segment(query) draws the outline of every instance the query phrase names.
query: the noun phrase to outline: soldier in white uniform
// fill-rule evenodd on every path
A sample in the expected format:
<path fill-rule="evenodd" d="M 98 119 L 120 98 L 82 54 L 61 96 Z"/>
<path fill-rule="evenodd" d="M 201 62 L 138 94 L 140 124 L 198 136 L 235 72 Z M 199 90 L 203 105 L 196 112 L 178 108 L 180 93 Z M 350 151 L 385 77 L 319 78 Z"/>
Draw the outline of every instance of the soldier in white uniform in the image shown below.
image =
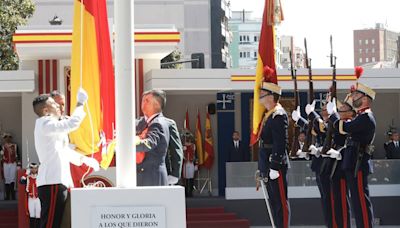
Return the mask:
<path fill-rule="evenodd" d="M 61 113 L 59 106 L 50 95 L 46 94 L 40 95 L 33 100 L 33 107 L 34 111 L 39 117 L 36 121 L 34 130 L 35 146 L 41 166 L 40 164 L 37 181 L 38 192 L 41 203 L 41 227 L 60 227 L 60 225 L 69 188 L 73 186 L 70 170 L 70 162 L 78 166 L 84 163 L 95 170 L 99 170 L 99 164 L 95 159 L 81 155 L 81 154 L 69 148 L 66 138 L 68 133 L 77 129 L 80 125 L 86 115 L 83 109 L 83 105 L 88 99 L 86 92 L 80 89 L 77 96 L 78 102 L 74 111 L 69 119 L 60 119 Z"/>

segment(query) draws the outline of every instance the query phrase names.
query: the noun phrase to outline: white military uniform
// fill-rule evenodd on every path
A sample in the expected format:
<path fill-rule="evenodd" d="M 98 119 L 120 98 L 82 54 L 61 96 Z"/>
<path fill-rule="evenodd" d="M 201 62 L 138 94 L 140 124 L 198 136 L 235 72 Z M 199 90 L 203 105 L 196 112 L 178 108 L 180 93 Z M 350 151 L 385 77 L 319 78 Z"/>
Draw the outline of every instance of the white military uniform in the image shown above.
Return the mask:
<path fill-rule="evenodd" d="M 78 106 L 70 118 L 59 120 L 50 116 L 44 116 L 37 119 L 36 122 L 34 131 L 35 143 L 35 148 L 39 157 L 40 165 L 38 173 L 37 184 L 38 187 L 45 185 L 62 184 L 67 187 L 73 187 L 72 177 L 70 171 L 70 162 L 78 166 L 82 165 L 82 155 L 71 149 L 68 145 L 67 137 L 68 139 L 68 133 L 77 129 L 80 125 L 86 115 L 83 109 L 83 106 Z"/>

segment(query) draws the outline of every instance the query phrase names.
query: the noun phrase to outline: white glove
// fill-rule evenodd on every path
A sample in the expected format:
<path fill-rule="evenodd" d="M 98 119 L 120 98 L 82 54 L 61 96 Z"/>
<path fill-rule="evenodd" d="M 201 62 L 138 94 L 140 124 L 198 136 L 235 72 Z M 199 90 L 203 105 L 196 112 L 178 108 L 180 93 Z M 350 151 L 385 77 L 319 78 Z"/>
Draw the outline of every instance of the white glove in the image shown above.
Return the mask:
<path fill-rule="evenodd" d="M 81 104 L 84 104 L 88 99 L 88 95 L 85 90 L 82 89 L 84 88 L 80 88 L 78 91 L 77 96 L 77 102 Z"/>
<path fill-rule="evenodd" d="M 314 101 L 310 104 L 307 104 L 305 108 L 305 111 L 307 115 L 308 115 L 315 110 L 315 108 L 316 100 L 312 100 Z"/>
<path fill-rule="evenodd" d="M 327 105 L 327 111 L 329 115 L 330 115 L 337 112 L 336 101 L 336 100 L 334 97 L 331 102 L 330 100 Z"/>
<path fill-rule="evenodd" d="M 299 158 L 306 158 L 304 159 L 309 160 L 309 156 L 308 153 L 304 152 L 303 151 L 299 149 L 296 153 L 296 154 L 298 157 Z"/>
<path fill-rule="evenodd" d="M 315 155 L 317 157 L 319 157 L 320 156 L 320 152 L 322 148 L 323 147 L 318 148 L 314 145 L 311 145 L 309 148 L 310 152 L 311 150 L 310 154 Z"/>
<path fill-rule="evenodd" d="M 292 112 L 292 116 L 291 116 L 293 120 L 293 121 L 297 122 L 300 118 L 301 114 L 300 116 L 300 108 L 301 107 L 297 106 L 297 109 Z"/>
<path fill-rule="evenodd" d="M 95 159 L 91 157 L 82 156 L 84 157 L 81 158 L 83 163 L 92 168 L 93 168 L 94 171 L 98 171 L 99 169 L 99 162 Z"/>
<path fill-rule="evenodd" d="M 327 150 L 327 154 L 328 154 L 330 158 L 333 158 L 337 160 L 341 160 L 342 158 L 340 151 L 340 150 L 338 151 L 331 148 L 328 152 Z"/>
<path fill-rule="evenodd" d="M 277 179 L 280 175 L 278 171 L 271 169 L 270 168 L 269 177 L 272 181 L 273 180 Z"/>
<path fill-rule="evenodd" d="M 167 179 L 168 177 L 168 185 L 173 185 L 177 184 L 179 179 L 177 177 L 170 175 L 168 175 Z"/>

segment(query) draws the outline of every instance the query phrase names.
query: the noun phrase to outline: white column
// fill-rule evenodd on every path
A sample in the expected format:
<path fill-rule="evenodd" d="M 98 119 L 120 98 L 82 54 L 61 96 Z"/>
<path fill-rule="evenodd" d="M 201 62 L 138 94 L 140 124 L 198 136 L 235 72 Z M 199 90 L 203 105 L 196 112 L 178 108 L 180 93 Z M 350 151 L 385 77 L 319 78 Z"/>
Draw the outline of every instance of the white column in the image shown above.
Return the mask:
<path fill-rule="evenodd" d="M 128 188 L 136 187 L 136 152 L 134 143 L 135 131 L 135 114 L 134 109 L 135 105 L 134 64 L 134 40 L 133 36 L 134 30 L 134 0 L 118 0 L 114 2 L 115 42 L 115 80 L 116 102 L 116 137 L 117 141 L 116 152 L 116 181 L 117 187 Z"/>

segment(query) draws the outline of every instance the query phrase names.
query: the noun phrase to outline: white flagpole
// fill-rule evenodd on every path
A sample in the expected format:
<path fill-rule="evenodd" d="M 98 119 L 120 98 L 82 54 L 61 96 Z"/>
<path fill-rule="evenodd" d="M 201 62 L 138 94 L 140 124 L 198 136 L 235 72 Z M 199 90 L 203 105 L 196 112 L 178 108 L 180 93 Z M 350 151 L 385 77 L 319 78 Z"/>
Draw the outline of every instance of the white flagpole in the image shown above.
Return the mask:
<path fill-rule="evenodd" d="M 136 187 L 136 153 L 134 141 L 135 134 L 135 103 L 134 64 L 133 65 L 134 57 L 134 0 L 119 0 L 114 2 L 115 42 L 115 81 L 116 103 L 116 138 L 117 142 L 116 147 L 116 181 L 117 187 L 128 188 Z"/>

